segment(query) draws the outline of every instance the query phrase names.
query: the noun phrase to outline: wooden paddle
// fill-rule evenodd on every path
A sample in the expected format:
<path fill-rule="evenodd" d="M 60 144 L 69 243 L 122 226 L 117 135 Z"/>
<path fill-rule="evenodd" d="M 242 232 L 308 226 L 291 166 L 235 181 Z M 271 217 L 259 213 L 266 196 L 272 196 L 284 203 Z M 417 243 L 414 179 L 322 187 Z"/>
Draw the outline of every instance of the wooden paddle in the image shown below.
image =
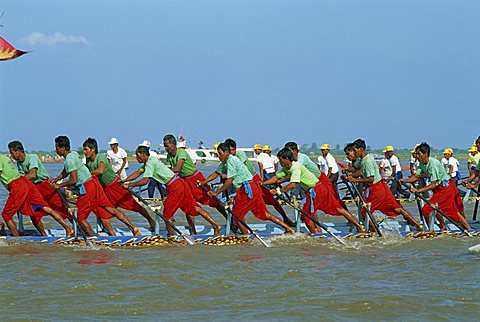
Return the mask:
<path fill-rule="evenodd" d="M 155 214 L 161 218 L 165 223 L 167 225 L 173 229 L 176 232 L 190 245 L 194 245 L 194 242 L 193 242 L 182 232 L 172 223 L 164 217 L 162 213 L 159 210 L 151 208 L 150 204 L 131 188 L 127 189 L 142 203 L 155 212 Z"/>
<path fill-rule="evenodd" d="M 277 196 L 282 200 L 288 204 L 293 208 L 298 211 L 304 215 L 324 230 L 335 239 L 340 243 L 346 246 L 347 244 L 341 238 L 337 236 L 332 232 L 329 229 L 326 225 L 322 223 L 317 220 L 312 216 L 304 211 L 299 207 L 294 204 L 289 200 L 282 195 L 278 194 Z M 261 187 L 267 190 L 269 190 L 268 188 L 262 185 L 261 186 Z"/>
<path fill-rule="evenodd" d="M 88 238 L 83 228 L 80 224 L 77 218 L 74 214 L 71 214 L 71 216 L 81 236 L 84 240 L 87 246 L 92 246 L 92 244 Z M 63 192 L 58 189 L 56 191 L 57 193 L 60 197 L 64 205 L 67 209 L 70 209 L 69 204 L 70 206 L 70 202 L 68 201 L 63 193 Z"/>
<path fill-rule="evenodd" d="M 473 237 L 473 235 L 468 232 L 465 227 L 460 226 L 460 224 L 456 222 L 449 217 L 440 209 L 436 207 L 420 194 L 416 192 L 414 193 L 417 197 L 421 199 L 438 213 L 454 225 L 461 231 L 466 235 L 469 237 Z M 410 189 L 410 186 L 409 186 L 404 182 L 401 183 L 407 188 Z"/>
<path fill-rule="evenodd" d="M 242 225 L 252 234 L 266 247 L 270 247 L 256 232 L 237 215 L 228 207 L 223 206 L 220 200 L 217 196 L 211 196 L 221 205 L 222 205 L 224 209 L 228 212 Z M 207 192 L 209 191 L 205 186 L 201 185 L 198 186 L 204 191 Z"/>
<path fill-rule="evenodd" d="M 477 220 L 477 214 L 479 203 L 480 193 L 477 189 L 473 188 L 470 188 L 470 190 L 474 192 L 477 195 L 475 204 L 474 209 L 473 217 L 472 218 L 473 220 Z"/>
<path fill-rule="evenodd" d="M 379 237 L 383 237 L 383 235 L 381 232 L 377 222 L 375 218 L 369 209 L 367 205 L 367 204 L 363 198 L 356 185 L 352 184 L 353 187 L 362 205 L 365 209 L 368 216 L 373 225 L 376 232 L 379 236 Z M 350 191 L 352 190 L 349 186 L 349 182 L 346 180 L 344 180 L 346 184 Z M 353 197 L 353 192 L 351 192 L 351 193 Z"/>

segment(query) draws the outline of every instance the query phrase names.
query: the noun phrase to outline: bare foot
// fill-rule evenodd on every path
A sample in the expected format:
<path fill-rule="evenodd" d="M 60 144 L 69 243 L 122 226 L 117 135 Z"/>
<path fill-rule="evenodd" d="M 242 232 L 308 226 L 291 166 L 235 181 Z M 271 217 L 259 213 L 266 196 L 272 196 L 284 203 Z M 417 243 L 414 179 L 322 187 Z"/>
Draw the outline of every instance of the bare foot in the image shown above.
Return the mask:
<path fill-rule="evenodd" d="M 134 236 L 142 236 L 141 232 L 140 231 L 137 227 L 135 227 L 132 232 Z"/>
<path fill-rule="evenodd" d="M 214 231 L 214 235 L 216 236 L 220 235 L 221 226 L 217 225 L 214 225 L 213 227 Z"/>
<path fill-rule="evenodd" d="M 295 227 L 295 224 L 288 218 L 284 218 L 284 222 L 287 226 L 291 227 Z"/>
<path fill-rule="evenodd" d="M 285 233 L 291 234 L 295 234 L 295 231 L 293 229 L 289 228 L 287 229 L 286 229 Z"/>
<path fill-rule="evenodd" d="M 5 236 L 5 226 L 4 224 L 0 222 L 0 234 L 1 236 Z"/>
<path fill-rule="evenodd" d="M 66 230 L 66 237 L 73 237 L 75 233 L 75 232 L 74 230 L 70 228 L 71 229 Z"/>
<path fill-rule="evenodd" d="M 357 226 L 359 227 L 356 227 L 359 234 L 360 233 L 365 233 L 365 229 L 361 226 Z"/>

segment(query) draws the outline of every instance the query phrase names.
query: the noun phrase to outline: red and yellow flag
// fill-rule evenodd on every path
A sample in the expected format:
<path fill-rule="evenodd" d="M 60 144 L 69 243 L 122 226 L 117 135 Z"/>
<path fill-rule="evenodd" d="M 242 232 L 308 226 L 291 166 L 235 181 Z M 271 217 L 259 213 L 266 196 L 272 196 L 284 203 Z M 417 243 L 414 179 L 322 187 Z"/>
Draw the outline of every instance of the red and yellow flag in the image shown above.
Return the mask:
<path fill-rule="evenodd" d="M 8 60 L 16 58 L 26 53 L 28 53 L 27 52 L 16 49 L 2 37 L 0 37 L 0 60 Z"/>

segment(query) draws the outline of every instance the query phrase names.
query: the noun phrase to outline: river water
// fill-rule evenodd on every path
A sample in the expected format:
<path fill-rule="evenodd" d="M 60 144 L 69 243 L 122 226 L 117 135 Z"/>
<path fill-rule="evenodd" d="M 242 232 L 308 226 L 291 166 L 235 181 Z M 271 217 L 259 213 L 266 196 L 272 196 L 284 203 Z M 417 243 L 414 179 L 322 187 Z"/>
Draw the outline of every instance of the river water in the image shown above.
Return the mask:
<path fill-rule="evenodd" d="M 362 320 L 366 321 L 391 320 L 399 321 L 424 320 L 478 320 L 480 313 L 480 289 L 479 284 L 480 256 L 467 253 L 468 247 L 480 243 L 480 238 L 465 238 L 441 237 L 423 240 L 409 239 L 390 236 L 373 240 L 347 240 L 348 246 L 340 246 L 333 240 L 323 240 L 300 236 L 281 236 L 267 240 L 273 246 L 267 249 L 259 243 L 214 247 L 199 245 L 191 246 L 159 246 L 138 249 L 62 246 L 0 241 L 1 277 L 0 319 L 5 320 L 183 320 L 225 320 L 230 319 L 339 321 Z M 48 164 L 46 169 L 55 176 L 62 167 L 57 164 Z M 131 220 L 139 225 L 146 225 L 142 217 L 131 213 Z M 4 204 L 7 191 L 0 189 L 0 208 Z M 473 203 L 469 202 L 466 206 L 467 217 L 471 217 Z M 199 166 L 207 176 L 214 168 L 209 166 Z M 56 227 L 55 223 L 46 218 L 46 226 Z M 207 209 L 216 219 L 221 219 L 213 210 Z M 418 217 L 418 213 L 412 205 L 412 213 Z M 320 220 L 333 220 L 322 215 Z M 177 216 L 180 225 L 184 216 Z M 249 222 L 256 221 L 249 216 Z"/>

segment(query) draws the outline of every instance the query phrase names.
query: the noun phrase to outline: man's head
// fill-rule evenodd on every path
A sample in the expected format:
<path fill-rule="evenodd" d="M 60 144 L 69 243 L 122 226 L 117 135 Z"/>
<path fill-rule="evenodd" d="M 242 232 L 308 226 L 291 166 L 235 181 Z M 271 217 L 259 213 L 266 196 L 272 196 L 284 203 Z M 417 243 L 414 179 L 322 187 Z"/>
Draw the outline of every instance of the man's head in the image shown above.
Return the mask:
<path fill-rule="evenodd" d="M 98 154 L 98 146 L 97 141 L 93 138 L 88 138 L 84 141 L 83 146 L 83 150 L 86 158 L 89 159 L 90 159 L 97 154 Z"/>
<path fill-rule="evenodd" d="M 171 134 L 167 134 L 169 135 L 165 135 L 163 139 L 163 144 L 168 154 L 174 155 L 176 154 L 177 146 L 177 142 L 175 136 Z"/>
<path fill-rule="evenodd" d="M 9 143 L 8 142 L 8 146 L 10 154 L 15 161 L 18 161 L 23 162 L 25 159 L 25 155 L 24 148 L 21 142 L 19 141 L 13 141 Z"/>
<path fill-rule="evenodd" d="M 224 143 L 229 147 L 229 150 L 232 155 L 236 155 L 237 144 L 236 143 L 233 139 L 229 138 L 227 139 L 226 139 Z"/>
<path fill-rule="evenodd" d="M 344 147 L 344 151 L 346 156 L 349 161 L 353 162 L 358 158 L 355 155 L 353 148 L 353 143 L 349 143 Z"/>
<path fill-rule="evenodd" d="M 474 156 L 478 153 L 478 149 L 477 149 L 476 145 L 472 145 L 468 150 L 469 153 L 473 156 Z"/>
<path fill-rule="evenodd" d="M 277 156 L 279 160 L 281 166 L 285 168 L 290 169 L 291 166 L 294 159 L 293 160 L 293 155 L 292 151 L 288 148 L 282 148 L 277 154 Z"/>
<path fill-rule="evenodd" d="M 228 158 L 231 152 L 231 146 L 224 142 L 224 143 L 219 144 L 219 145 L 217 148 L 218 156 L 221 162 L 222 161 L 226 161 Z"/>
<path fill-rule="evenodd" d="M 394 155 L 394 150 L 393 146 L 389 145 L 385 148 L 386 154 L 387 152 L 388 157 L 390 157 Z"/>
<path fill-rule="evenodd" d="M 420 143 L 415 149 L 416 158 L 421 162 L 426 164 L 428 161 L 430 154 L 430 146 L 425 142 Z"/>
<path fill-rule="evenodd" d="M 263 145 L 263 152 L 269 154 L 267 155 L 271 155 L 271 147 L 269 145 L 265 145 L 264 147 Z"/>
<path fill-rule="evenodd" d="M 480 150 L 480 136 L 476 139 L 475 144 L 478 150 Z"/>
<path fill-rule="evenodd" d="M 292 141 L 288 142 L 284 145 L 284 148 L 287 148 L 291 150 L 293 155 L 293 159 L 296 160 L 298 159 L 299 148 L 297 143 Z"/>
<path fill-rule="evenodd" d="M 360 139 L 356 139 L 353 143 L 352 141 L 353 147 L 353 151 L 356 157 L 359 158 L 363 158 L 363 157 L 366 153 L 366 144 L 364 140 L 359 138 Z"/>
<path fill-rule="evenodd" d="M 70 141 L 68 137 L 66 136 L 57 136 L 55 139 L 55 145 L 56 153 L 60 156 L 66 156 L 70 151 Z"/>
<path fill-rule="evenodd" d="M 444 156 L 447 160 L 450 159 L 450 158 L 453 154 L 453 149 L 449 148 L 448 148 L 444 150 L 443 153 Z"/>
<path fill-rule="evenodd" d="M 262 145 L 259 144 L 255 144 L 254 147 L 254 152 L 256 155 L 260 155 L 258 154 L 262 153 Z"/>
<path fill-rule="evenodd" d="M 118 148 L 119 142 L 117 138 L 113 137 L 113 139 L 112 137 L 108 143 L 114 152 L 119 149 Z"/>
<path fill-rule="evenodd" d="M 320 149 L 321 149 L 321 150 L 323 157 L 326 157 L 330 151 L 331 147 L 330 144 L 323 144 Z"/>
<path fill-rule="evenodd" d="M 147 162 L 150 155 L 149 150 L 149 148 L 145 146 L 138 146 L 135 152 L 136 154 L 136 158 L 139 163 L 145 163 Z"/>

